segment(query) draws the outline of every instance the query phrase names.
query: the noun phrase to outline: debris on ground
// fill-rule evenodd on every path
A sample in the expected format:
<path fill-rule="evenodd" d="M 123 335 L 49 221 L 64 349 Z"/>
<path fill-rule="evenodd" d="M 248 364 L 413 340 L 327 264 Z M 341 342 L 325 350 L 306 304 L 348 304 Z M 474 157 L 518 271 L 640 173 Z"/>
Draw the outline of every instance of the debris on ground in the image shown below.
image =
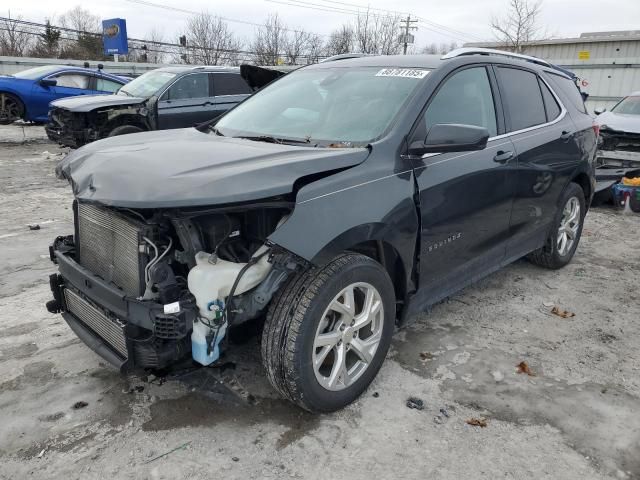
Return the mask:
<path fill-rule="evenodd" d="M 521 361 L 516 367 L 516 371 L 517 373 L 526 374 L 530 376 L 536 376 L 536 375 L 531 369 L 526 361 Z"/>
<path fill-rule="evenodd" d="M 47 448 L 46 446 L 44 449 L 42 449 L 36 457 L 37 458 L 42 458 L 46 452 Z"/>
<path fill-rule="evenodd" d="M 450 415 L 449 415 L 448 411 L 444 408 L 440 408 L 440 412 L 444 417 L 449 418 Z"/>
<path fill-rule="evenodd" d="M 416 397 L 409 397 L 406 402 L 406 406 L 411 409 L 423 410 L 424 408 L 424 401 Z"/>
<path fill-rule="evenodd" d="M 421 361 L 425 362 L 430 360 L 433 359 L 433 354 L 432 354 L 429 352 L 421 352 L 419 355 L 421 359 Z"/>
<path fill-rule="evenodd" d="M 41 228 L 39 224 L 29 224 L 28 226 L 29 230 L 33 230 L 32 231 L 36 230 L 40 230 Z"/>
<path fill-rule="evenodd" d="M 498 383 L 504 380 L 504 374 L 500 371 L 496 370 L 496 371 L 491 372 L 491 376 L 492 375 L 495 382 Z"/>
<path fill-rule="evenodd" d="M 445 418 L 440 415 L 436 415 L 438 416 L 434 416 L 433 421 L 437 424 L 442 424 L 445 422 Z"/>
<path fill-rule="evenodd" d="M 378 398 L 379 396 L 379 391 L 378 393 L 377 391 L 372 394 L 372 395 L 374 398 Z"/>
<path fill-rule="evenodd" d="M 79 401 L 75 403 L 74 403 L 72 407 L 72 408 L 76 410 L 84 408 L 87 406 L 88 406 L 88 402 L 83 401 Z"/>
<path fill-rule="evenodd" d="M 239 457 L 234 456 L 233 458 L 232 456 L 232 461 L 237 462 L 240 460 Z"/>
<path fill-rule="evenodd" d="M 153 458 L 145 462 L 145 464 L 147 464 L 166 456 L 174 452 L 185 448 L 191 444 L 191 440 L 175 448 Z"/>
<path fill-rule="evenodd" d="M 481 417 L 479 418 L 474 418 L 467 419 L 466 422 L 468 425 L 481 427 L 482 428 L 487 427 L 488 423 L 486 419 Z"/>
<path fill-rule="evenodd" d="M 551 311 L 551 313 L 556 315 L 562 318 L 570 318 L 575 316 L 575 313 L 568 311 L 569 310 L 564 310 L 556 306 L 554 306 Z"/>

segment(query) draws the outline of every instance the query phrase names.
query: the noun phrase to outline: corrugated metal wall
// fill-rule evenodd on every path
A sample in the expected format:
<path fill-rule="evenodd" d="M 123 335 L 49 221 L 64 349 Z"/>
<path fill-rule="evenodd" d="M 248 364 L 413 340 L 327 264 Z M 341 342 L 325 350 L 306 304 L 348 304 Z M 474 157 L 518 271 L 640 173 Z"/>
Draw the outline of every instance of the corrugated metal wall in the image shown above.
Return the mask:
<path fill-rule="evenodd" d="M 587 105 L 590 110 L 598 108 L 610 108 L 622 98 L 634 91 L 640 91 L 640 39 L 629 41 L 614 41 L 548 44 L 527 46 L 524 53 L 548 60 L 553 63 L 567 68 L 575 73 L 583 82 L 581 88 L 590 95 Z"/>
<path fill-rule="evenodd" d="M 538 57 L 573 71 L 581 80 L 581 89 L 590 95 L 586 105 L 590 111 L 599 108 L 610 108 L 622 98 L 635 91 L 640 91 L 640 31 L 612 32 L 590 33 L 575 39 L 546 40 L 525 46 L 522 53 Z M 464 44 L 468 47 L 505 48 L 501 44 L 493 42 Z"/>

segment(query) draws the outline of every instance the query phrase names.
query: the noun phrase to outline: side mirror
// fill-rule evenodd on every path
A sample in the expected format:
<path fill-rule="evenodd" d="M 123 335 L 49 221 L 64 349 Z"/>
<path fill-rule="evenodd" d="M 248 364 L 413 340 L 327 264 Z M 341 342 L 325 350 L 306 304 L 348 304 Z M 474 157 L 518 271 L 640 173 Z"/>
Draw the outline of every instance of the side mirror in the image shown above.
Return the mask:
<path fill-rule="evenodd" d="M 428 153 L 434 153 L 457 152 L 482 150 L 486 147 L 490 134 L 486 128 L 477 126 L 457 124 L 435 124 L 430 129 L 424 141 L 425 142 L 412 142 L 409 148 L 409 155 L 422 155 Z"/>
<path fill-rule="evenodd" d="M 57 84 L 57 80 L 53 78 L 44 78 L 39 81 L 39 83 L 44 87 L 49 87 L 56 86 Z"/>
<path fill-rule="evenodd" d="M 605 112 L 606 110 L 606 108 L 597 108 L 593 110 L 596 115 L 599 115 Z"/>

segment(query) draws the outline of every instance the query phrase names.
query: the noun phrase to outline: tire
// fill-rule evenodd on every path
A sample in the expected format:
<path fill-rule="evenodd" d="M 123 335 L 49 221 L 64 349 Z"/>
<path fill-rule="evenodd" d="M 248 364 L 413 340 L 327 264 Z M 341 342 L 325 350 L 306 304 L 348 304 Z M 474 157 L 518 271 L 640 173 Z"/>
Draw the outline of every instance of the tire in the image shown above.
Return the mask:
<path fill-rule="evenodd" d="M 136 126 L 130 125 L 123 125 L 115 128 L 108 134 L 108 137 L 112 137 L 122 135 L 135 133 L 139 133 L 145 131 L 141 128 Z"/>
<path fill-rule="evenodd" d="M 559 201 L 559 207 L 555 217 L 551 231 L 543 247 L 529 254 L 528 259 L 533 263 L 540 266 L 551 269 L 558 269 L 563 267 L 569 263 L 573 257 L 579 243 L 583 227 L 586 210 L 586 204 L 584 192 L 578 184 L 574 183 L 570 183 L 565 189 Z M 572 216 L 565 213 L 570 211 L 571 207 L 577 205 L 579 209 L 575 222 L 565 223 Z M 561 228 L 567 232 L 570 230 L 573 237 L 569 246 L 570 237 L 568 233 L 565 239 L 567 245 L 561 241 L 560 234 Z"/>
<path fill-rule="evenodd" d="M 25 107 L 22 101 L 17 97 L 8 93 L 0 92 L 0 125 L 8 125 L 21 118 L 23 118 L 25 111 Z"/>
<path fill-rule="evenodd" d="M 353 253 L 344 253 L 322 268 L 309 270 L 293 275 L 271 303 L 265 323 L 262 338 L 262 357 L 268 378 L 273 386 L 283 397 L 312 412 L 331 412 L 342 408 L 354 401 L 368 386 L 376 375 L 383 362 L 389 347 L 395 324 L 395 297 L 393 285 L 387 273 L 380 264 L 368 257 Z M 354 305 L 356 316 L 331 309 L 330 305 L 348 305 Z M 372 298 L 370 315 L 360 315 L 364 310 L 365 298 Z M 331 341 L 320 347 L 315 345 L 329 338 L 340 337 L 337 341 Z M 339 358 L 345 358 L 346 371 L 339 369 Z M 347 302 L 349 288 L 353 290 L 353 302 Z M 320 366 L 315 369 L 313 361 L 317 359 Z M 365 325 L 365 317 L 370 317 L 370 322 Z M 334 372 L 344 372 L 340 376 Z"/>

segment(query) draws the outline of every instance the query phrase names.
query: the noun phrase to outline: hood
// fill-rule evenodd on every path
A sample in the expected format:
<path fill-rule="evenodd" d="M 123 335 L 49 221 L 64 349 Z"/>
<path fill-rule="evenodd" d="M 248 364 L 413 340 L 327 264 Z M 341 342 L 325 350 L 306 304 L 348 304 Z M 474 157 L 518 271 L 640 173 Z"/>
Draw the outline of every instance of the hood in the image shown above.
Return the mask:
<path fill-rule="evenodd" d="M 267 143 L 219 136 L 190 129 L 149 132 L 119 136 L 91 143 L 69 154 L 56 168 L 56 175 L 70 180 L 76 198 L 105 205 L 130 208 L 167 208 L 217 205 L 262 199 L 292 192 L 295 181 L 302 177 L 354 166 L 365 160 L 369 153 L 368 148 L 316 148 Z"/>
<path fill-rule="evenodd" d="M 109 94 L 104 95 L 78 96 L 61 99 L 53 101 L 50 105 L 53 107 L 65 109 L 74 112 L 87 112 L 99 108 L 118 106 L 124 106 L 140 104 L 147 99 L 136 97 L 130 97 L 125 95 Z"/>
<path fill-rule="evenodd" d="M 640 133 L 640 115 L 620 114 L 613 112 L 604 112 L 596 117 L 596 121 L 604 131 L 611 130 L 633 133 Z"/>

